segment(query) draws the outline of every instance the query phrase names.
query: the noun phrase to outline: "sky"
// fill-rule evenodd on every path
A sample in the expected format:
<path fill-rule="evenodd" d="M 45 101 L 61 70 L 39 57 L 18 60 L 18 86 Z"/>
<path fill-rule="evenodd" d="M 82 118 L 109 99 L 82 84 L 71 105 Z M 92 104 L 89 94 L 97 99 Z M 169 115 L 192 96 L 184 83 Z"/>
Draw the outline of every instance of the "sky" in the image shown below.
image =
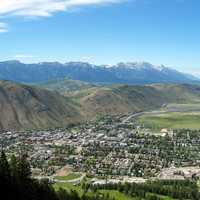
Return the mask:
<path fill-rule="evenodd" d="M 157 65 L 163 64 L 181 71 L 190 73 L 200 76 L 200 0 L 0 0 L 0 61 L 11 60 L 19 60 L 23 62 L 28 63 L 47 61 L 57 61 L 61 62 L 78 61 L 89 62 L 95 64 L 115 64 L 119 62 L 126 62 L 145 61 Z"/>

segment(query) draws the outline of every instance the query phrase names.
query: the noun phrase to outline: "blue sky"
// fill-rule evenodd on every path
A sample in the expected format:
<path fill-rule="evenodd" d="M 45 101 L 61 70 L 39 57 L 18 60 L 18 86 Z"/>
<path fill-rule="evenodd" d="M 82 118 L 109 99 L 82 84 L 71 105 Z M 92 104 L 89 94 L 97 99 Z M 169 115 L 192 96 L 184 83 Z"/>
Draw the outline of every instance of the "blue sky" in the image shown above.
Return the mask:
<path fill-rule="evenodd" d="M 150 62 L 157 65 L 162 64 L 175 68 L 182 71 L 200 75 L 200 0 L 27 0 L 1 0 L 0 9 L 0 60 L 17 59 L 28 63 L 46 61 L 58 61 L 62 62 L 73 61 L 85 61 L 97 64 L 114 64 L 119 62 L 144 61 Z"/>

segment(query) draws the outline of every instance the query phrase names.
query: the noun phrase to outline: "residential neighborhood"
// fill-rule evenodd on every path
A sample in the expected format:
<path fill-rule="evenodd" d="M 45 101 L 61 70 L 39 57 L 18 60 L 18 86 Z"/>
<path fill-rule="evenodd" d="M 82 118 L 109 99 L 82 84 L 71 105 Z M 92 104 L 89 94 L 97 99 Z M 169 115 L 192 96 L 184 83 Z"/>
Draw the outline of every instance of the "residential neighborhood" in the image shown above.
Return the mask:
<path fill-rule="evenodd" d="M 198 178 L 200 175 L 200 136 L 199 131 L 185 130 L 173 130 L 163 129 L 157 132 L 144 127 L 137 124 L 135 120 L 128 116 L 117 116 L 113 117 L 107 116 L 101 117 L 95 121 L 60 129 L 50 130 L 44 130 L 21 132 L 3 132 L 0 136 L 0 141 L 9 156 L 13 154 L 19 155 L 22 151 L 27 153 L 31 164 L 33 176 L 38 177 L 53 177 L 64 168 L 74 172 L 84 173 L 91 177 L 95 178 L 94 182 L 104 180 L 127 182 L 142 182 L 148 179 L 173 179 Z"/>

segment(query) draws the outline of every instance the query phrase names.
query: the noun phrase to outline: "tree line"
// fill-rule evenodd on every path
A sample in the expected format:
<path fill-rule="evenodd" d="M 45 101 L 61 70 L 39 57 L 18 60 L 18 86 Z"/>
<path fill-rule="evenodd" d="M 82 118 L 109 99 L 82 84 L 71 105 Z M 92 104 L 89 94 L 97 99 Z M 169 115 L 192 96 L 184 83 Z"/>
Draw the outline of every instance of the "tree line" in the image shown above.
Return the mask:
<path fill-rule="evenodd" d="M 196 181 L 192 180 L 158 180 L 154 181 L 148 181 L 145 183 L 139 183 L 141 184 L 133 183 L 126 183 L 122 184 L 122 183 L 115 184 L 109 183 L 102 185 L 95 184 L 97 185 L 90 184 L 89 186 L 84 186 L 94 191 L 96 191 L 100 189 L 109 190 L 117 190 L 127 195 L 132 197 L 136 197 L 140 199 L 151 200 L 158 200 L 165 199 L 160 196 L 167 196 L 175 199 L 179 199 L 181 200 L 183 199 L 198 200 L 200 199 L 200 195 L 198 186 Z"/>
<path fill-rule="evenodd" d="M 80 197 L 77 192 L 73 190 L 69 191 L 65 190 L 61 188 L 56 192 L 53 187 L 46 178 L 40 181 L 35 179 L 31 177 L 31 168 L 27 158 L 27 154 L 22 154 L 17 157 L 13 155 L 8 159 L 4 151 L 1 151 L 0 156 L 0 199 L 5 200 L 113 200 L 109 196 L 96 194 L 88 196 L 84 194 Z"/>

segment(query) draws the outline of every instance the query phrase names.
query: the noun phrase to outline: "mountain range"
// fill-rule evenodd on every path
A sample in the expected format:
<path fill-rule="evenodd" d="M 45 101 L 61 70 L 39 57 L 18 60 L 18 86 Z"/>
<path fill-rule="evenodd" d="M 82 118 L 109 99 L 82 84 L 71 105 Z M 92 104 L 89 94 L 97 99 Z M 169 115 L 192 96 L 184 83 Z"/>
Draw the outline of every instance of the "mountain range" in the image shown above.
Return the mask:
<path fill-rule="evenodd" d="M 149 63 L 145 62 L 119 63 L 113 66 L 99 66 L 81 62 L 70 62 L 63 64 L 56 62 L 45 62 L 34 64 L 25 64 L 15 60 L 11 61 L 0 62 L 0 80 L 7 80 L 24 83 L 42 83 L 50 81 L 57 79 L 61 79 L 67 77 L 71 79 L 83 81 L 91 83 L 110 84 L 140 84 L 163 83 L 192 83 L 200 81 L 200 79 L 195 77 L 164 66 L 155 66 Z"/>

